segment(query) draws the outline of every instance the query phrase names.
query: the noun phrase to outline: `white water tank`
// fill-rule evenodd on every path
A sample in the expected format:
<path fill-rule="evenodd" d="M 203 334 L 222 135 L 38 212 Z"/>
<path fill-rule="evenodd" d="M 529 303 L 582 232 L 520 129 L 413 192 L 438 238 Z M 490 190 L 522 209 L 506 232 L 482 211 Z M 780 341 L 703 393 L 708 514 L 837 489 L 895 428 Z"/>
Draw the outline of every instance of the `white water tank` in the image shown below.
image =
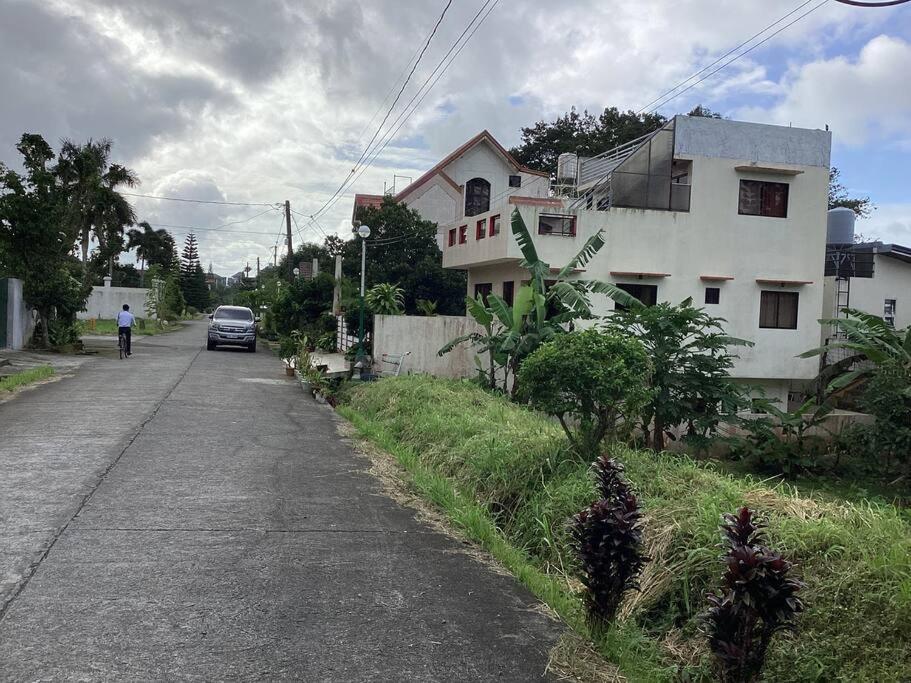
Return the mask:
<path fill-rule="evenodd" d="M 561 153 L 558 157 L 557 180 L 558 184 L 575 184 L 577 176 L 578 166 L 578 155 L 574 153 Z"/>
<path fill-rule="evenodd" d="M 856 215 L 852 209 L 845 207 L 838 207 L 828 211 L 827 220 L 827 244 L 852 244 L 854 240 Z"/>

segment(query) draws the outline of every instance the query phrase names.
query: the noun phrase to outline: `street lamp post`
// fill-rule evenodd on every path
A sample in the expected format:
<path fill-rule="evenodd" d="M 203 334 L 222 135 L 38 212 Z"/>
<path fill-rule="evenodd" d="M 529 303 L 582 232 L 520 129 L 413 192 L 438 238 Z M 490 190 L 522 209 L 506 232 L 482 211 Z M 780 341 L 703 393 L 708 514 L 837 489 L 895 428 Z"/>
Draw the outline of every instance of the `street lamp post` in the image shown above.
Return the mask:
<path fill-rule="evenodd" d="M 360 295 L 359 327 L 358 340 L 358 349 L 356 357 L 357 363 L 363 373 L 363 362 L 365 357 L 364 342 L 365 330 L 365 274 L 366 252 L 366 240 L 370 234 L 370 230 L 369 226 L 363 224 L 357 227 L 357 233 L 361 238 L 362 249 L 361 250 L 361 272 Z"/>

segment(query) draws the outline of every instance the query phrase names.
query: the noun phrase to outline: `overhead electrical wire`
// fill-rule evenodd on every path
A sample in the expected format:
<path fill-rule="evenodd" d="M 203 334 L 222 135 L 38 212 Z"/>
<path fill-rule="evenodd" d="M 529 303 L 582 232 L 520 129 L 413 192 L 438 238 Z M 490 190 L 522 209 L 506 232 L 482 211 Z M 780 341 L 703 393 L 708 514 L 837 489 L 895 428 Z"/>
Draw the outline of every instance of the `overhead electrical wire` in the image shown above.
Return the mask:
<path fill-rule="evenodd" d="M 325 206 L 341 192 L 350 179 L 357 171 L 361 163 L 369 153 L 371 147 L 397 105 L 405 89 L 423 57 L 453 1 L 448 0 L 435 24 L 426 39 L 418 56 L 401 86 L 395 98 L 358 159 L 348 175 L 333 195 L 315 215 L 319 214 Z"/>
<path fill-rule="evenodd" d="M 723 63 L 715 69 L 706 74 L 685 88 L 661 100 L 657 105 L 647 110 L 652 113 L 690 90 L 736 61 L 750 53 L 805 17 L 816 11 L 829 2 L 829 0 L 823 0 L 772 33 L 750 47 L 744 51 L 739 53 L 729 60 Z M 674 92 L 675 88 L 668 92 Z"/>
<path fill-rule="evenodd" d="M 657 102 L 700 75 L 724 59 L 745 46 L 807 5 L 811 4 L 815 0 L 806 0 L 789 12 L 764 28 L 749 38 L 719 57 L 714 61 L 688 77 L 673 88 L 663 93 L 638 110 L 639 114 L 643 113 L 653 104 Z"/>
<path fill-rule="evenodd" d="M 134 193 L 122 191 L 119 191 L 119 194 L 128 196 L 170 201 L 204 204 L 226 205 L 237 206 L 277 207 L 278 203 L 259 203 L 237 202 L 192 199 Z"/>
<path fill-rule="evenodd" d="M 380 155 L 438 82 L 471 39 L 499 2 L 499 0 L 486 0 L 460 35 L 395 120 L 387 133 L 383 136 L 382 143 L 373 150 L 370 157 L 353 179 L 346 181 L 320 209 L 311 216 L 317 217 L 328 211 L 341 197 L 341 193 L 359 179 Z"/>

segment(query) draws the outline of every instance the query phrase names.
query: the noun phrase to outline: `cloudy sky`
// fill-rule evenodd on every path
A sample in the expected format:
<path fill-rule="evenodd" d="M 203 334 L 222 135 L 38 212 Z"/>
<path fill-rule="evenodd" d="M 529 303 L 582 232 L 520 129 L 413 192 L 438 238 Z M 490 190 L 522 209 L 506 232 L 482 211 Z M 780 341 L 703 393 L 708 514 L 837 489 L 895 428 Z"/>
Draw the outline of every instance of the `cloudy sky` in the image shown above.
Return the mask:
<path fill-rule="evenodd" d="M 15 143 L 23 131 L 42 133 L 54 145 L 61 139 L 112 138 L 116 160 L 136 170 L 143 182 L 136 192 L 152 195 L 267 205 L 242 206 L 135 199 L 139 217 L 170 229 L 180 241 L 192 226 L 200 237 L 202 259 L 221 273 L 233 273 L 258 256 L 267 262 L 279 238 L 282 215 L 268 205 L 290 199 L 302 238 L 317 241 L 326 233 L 348 234 L 353 192 L 379 192 L 398 175 L 415 177 L 480 129 L 487 128 L 507 147 L 519 142 L 520 127 L 576 108 L 598 111 L 606 105 L 637 110 L 799 5 L 805 6 L 779 27 L 822 2 L 795 0 L 499 0 L 450 67 L 369 166 L 327 211 L 321 210 L 348 175 L 383 116 L 412 59 L 441 13 L 444 0 L 0 0 L 0 162 L 16 164 Z M 761 47 L 659 109 L 668 116 L 701 103 L 732 118 L 833 130 L 833 158 L 851 192 L 870 195 L 879 209 L 858 227 L 865 235 L 911 245 L 911 201 L 907 171 L 911 145 L 911 4 L 889 9 L 857 9 L 830 0 Z M 486 0 L 454 0 L 387 126 L 392 125 Z M 320 211 L 317 224 L 305 218 Z"/>

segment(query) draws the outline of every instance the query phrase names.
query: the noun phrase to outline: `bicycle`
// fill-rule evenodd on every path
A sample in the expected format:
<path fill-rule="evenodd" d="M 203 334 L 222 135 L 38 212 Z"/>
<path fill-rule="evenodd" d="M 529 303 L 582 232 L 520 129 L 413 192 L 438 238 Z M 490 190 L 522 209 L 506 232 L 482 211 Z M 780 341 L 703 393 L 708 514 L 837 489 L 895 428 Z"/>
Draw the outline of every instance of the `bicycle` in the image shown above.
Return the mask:
<path fill-rule="evenodd" d="M 118 340 L 119 356 L 121 360 L 128 356 L 127 352 L 127 348 L 126 335 L 121 332 L 118 336 Z"/>

